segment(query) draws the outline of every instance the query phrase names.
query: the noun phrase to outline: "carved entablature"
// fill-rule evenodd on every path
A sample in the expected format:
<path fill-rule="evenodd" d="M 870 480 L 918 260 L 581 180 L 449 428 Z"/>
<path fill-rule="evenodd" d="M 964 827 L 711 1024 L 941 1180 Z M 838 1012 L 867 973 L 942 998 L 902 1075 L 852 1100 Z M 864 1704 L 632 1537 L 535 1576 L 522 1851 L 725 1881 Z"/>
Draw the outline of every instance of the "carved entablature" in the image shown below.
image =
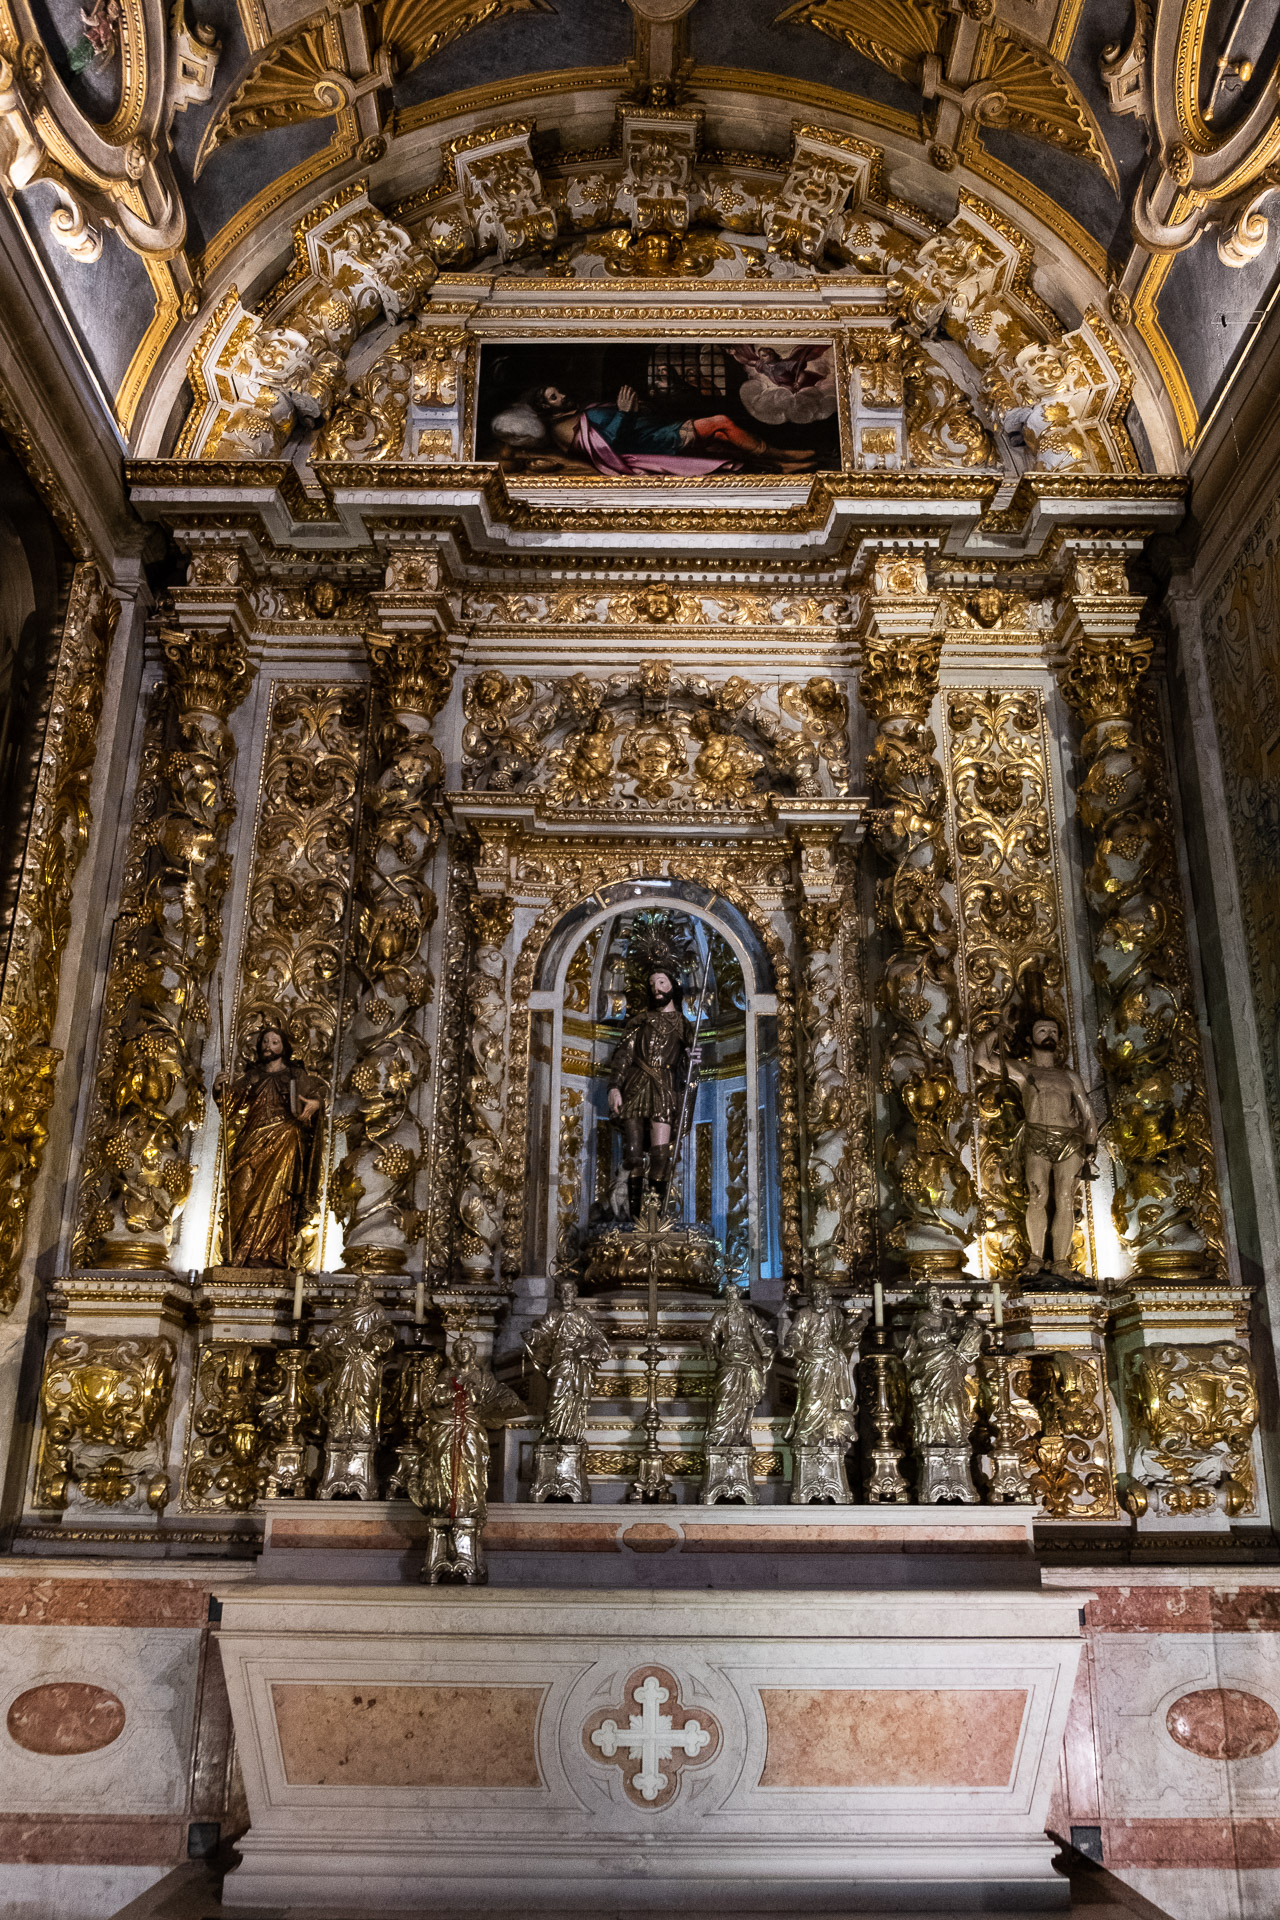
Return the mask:
<path fill-rule="evenodd" d="M 532 121 L 481 129 L 448 144 L 441 183 L 386 215 L 373 208 L 362 180 L 313 211 L 295 229 L 295 262 L 281 284 L 252 312 L 229 289 L 187 364 L 195 400 L 174 452 L 180 459 L 266 460 L 298 448 L 314 461 L 363 464 L 485 461 L 535 476 L 598 472 L 611 479 L 692 473 L 863 471 L 1136 473 L 1137 463 L 1125 424 L 1133 376 L 1107 321 L 1092 307 L 1069 333 L 1031 287 L 1032 244 L 997 211 L 965 190 L 947 227 L 887 194 L 879 150 L 852 136 L 798 124 L 786 173 L 769 156 L 736 155 L 715 165 L 700 162 L 701 113 L 623 107 L 618 148 L 543 173 L 534 162 Z M 711 360 L 697 376 L 667 347 L 659 387 L 621 404 L 640 424 L 624 433 L 572 425 L 574 406 L 612 413 L 618 391 L 579 394 L 569 365 L 556 384 L 481 388 L 480 346 L 545 338 L 548 318 L 572 319 L 575 338 L 616 339 L 619 308 L 600 283 L 674 277 L 686 282 L 680 306 L 653 313 L 664 339 L 679 339 L 678 319 Z M 716 425 L 741 384 L 743 417 L 727 434 Z M 652 446 L 655 418 L 679 440 Z M 734 283 L 736 307 L 710 304 Z M 776 282 L 788 282 L 786 311 L 778 306 Z M 671 416 L 682 393 L 691 417 Z"/>
<path fill-rule="evenodd" d="M 547 681 L 489 670 L 470 679 L 464 688 L 463 781 L 469 790 L 534 796 L 545 810 L 767 814 L 773 798 L 830 799 L 849 795 L 848 697 L 836 681 L 822 675 L 801 683 L 759 684 L 736 675 L 716 684 L 699 674 L 678 674 L 667 661 L 653 661 L 634 671 L 595 677 L 583 672 Z"/>

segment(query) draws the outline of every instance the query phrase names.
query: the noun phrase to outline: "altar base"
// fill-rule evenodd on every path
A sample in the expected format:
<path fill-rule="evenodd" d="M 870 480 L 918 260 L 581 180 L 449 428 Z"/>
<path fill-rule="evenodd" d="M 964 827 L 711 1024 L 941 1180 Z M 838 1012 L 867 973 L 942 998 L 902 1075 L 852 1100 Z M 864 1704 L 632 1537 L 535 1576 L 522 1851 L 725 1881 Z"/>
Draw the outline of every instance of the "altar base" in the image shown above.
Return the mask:
<path fill-rule="evenodd" d="M 862 1907 L 1064 1910 L 1070 1896 L 1043 1830 L 1079 1654 L 1079 1595 L 1073 1592 L 646 1593 L 241 1585 L 226 1589 L 219 1637 L 252 1822 L 222 1896 L 226 1908 L 315 1906 L 352 1915 L 390 1910 L 847 1912 Z"/>

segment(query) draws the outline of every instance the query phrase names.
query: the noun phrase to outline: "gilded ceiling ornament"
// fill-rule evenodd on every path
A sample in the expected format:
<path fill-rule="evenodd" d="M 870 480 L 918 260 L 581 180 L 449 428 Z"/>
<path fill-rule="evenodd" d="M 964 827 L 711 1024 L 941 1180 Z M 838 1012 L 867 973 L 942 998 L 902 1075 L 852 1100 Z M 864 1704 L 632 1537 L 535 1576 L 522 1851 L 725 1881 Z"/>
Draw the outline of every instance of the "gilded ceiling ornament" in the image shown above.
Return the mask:
<path fill-rule="evenodd" d="M 45 733 L 0 999 L 0 1187 L 5 1203 L 0 1215 L 0 1312 L 10 1312 L 18 1299 L 30 1201 L 48 1139 L 47 1118 L 54 1096 L 62 1053 L 50 1044 L 56 1020 L 63 954 L 71 927 L 73 888 L 92 828 L 89 799 L 107 667 L 119 609 L 94 566 L 81 561 L 72 583 Z"/>
<path fill-rule="evenodd" d="M 1122 591 L 1123 576 L 1086 565 L 1069 581 L 1057 634 L 1065 654 L 1059 684 L 1084 728 L 1077 810 L 1094 847 L 1084 886 L 1095 917 L 1093 973 L 1106 1003 L 1097 1043 L 1110 1097 L 1110 1119 L 1103 1135 L 1117 1170 L 1112 1214 L 1142 1273 L 1187 1279 L 1202 1272 L 1208 1249 L 1221 1253 L 1221 1212 L 1201 1053 L 1192 997 L 1179 874 L 1170 830 L 1160 731 L 1143 686 L 1153 650 L 1150 636 L 1138 631 L 1143 599 Z"/>
<path fill-rule="evenodd" d="M 1238 9 L 1225 37 L 1216 11 L 1207 5 L 1153 6 L 1150 0 L 1135 0 L 1134 26 L 1128 46 L 1112 42 L 1101 51 L 1100 69 L 1114 115 L 1135 115 L 1146 125 L 1149 161 L 1129 212 L 1136 245 L 1148 253 L 1167 254 L 1192 246 L 1206 230 L 1215 232 L 1218 256 L 1226 266 L 1241 269 L 1262 255 L 1270 236 L 1266 206 L 1280 187 L 1280 57 L 1273 56 L 1268 73 L 1256 73 L 1251 60 L 1236 50 L 1246 10 Z"/>
<path fill-rule="evenodd" d="M 176 289 L 172 305 L 194 285 L 183 248 L 188 230 L 183 194 L 172 164 L 172 125 L 175 114 L 211 100 L 221 47 L 211 27 L 189 27 L 183 0 L 171 9 L 151 0 L 118 9 L 121 74 L 120 99 L 109 119 L 101 123 L 80 107 L 42 44 L 45 24 L 28 0 L 6 0 L 0 49 L 0 184 L 10 196 L 40 182 L 53 188 L 57 202 L 50 217 L 50 234 L 80 262 L 89 265 L 102 255 L 102 227 L 113 228 L 127 247 L 147 260 Z M 175 261 L 176 275 L 164 265 Z"/>
<path fill-rule="evenodd" d="M 236 749 L 227 718 L 246 693 L 252 673 L 242 642 L 231 633 L 166 631 L 160 634 L 167 675 L 148 730 L 122 887 L 115 945 L 106 987 L 90 1132 L 82 1178 L 78 1264 L 167 1270 L 169 1247 L 191 1188 L 191 1138 L 204 1122 L 203 1052 L 209 1025 L 207 985 L 221 947 L 221 908 L 230 872 L 226 846 L 235 811 L 233 777 Z"/>
<path fill-rule="evenodd" d="M 349 1041 L 353 1056 L 345 1081 L 346 1101 L 341 1122 L 348 1148 L 333 1181 L 333 1208 L 345 1226 L 343 1264 L 350 1272 L 402 1272 L 408 1250 L 421 1236 L 423 1220 L 415 1201 L 426 1135 L 416 1110 L 430 1062 L 423 1024 L 434 984 L 423 949 L 436 913 L 436 898 L 426 878 L 441 833 L 434 797 L 443 777 L 443 760 L 430 738 L 430 726 L 448 693 L 453 671 L 447 644 L 432 634 L 374 632 L 366 634 L 375 698 L 370 752 L 363 787 L 350 965 L 354 1002 Z"/>

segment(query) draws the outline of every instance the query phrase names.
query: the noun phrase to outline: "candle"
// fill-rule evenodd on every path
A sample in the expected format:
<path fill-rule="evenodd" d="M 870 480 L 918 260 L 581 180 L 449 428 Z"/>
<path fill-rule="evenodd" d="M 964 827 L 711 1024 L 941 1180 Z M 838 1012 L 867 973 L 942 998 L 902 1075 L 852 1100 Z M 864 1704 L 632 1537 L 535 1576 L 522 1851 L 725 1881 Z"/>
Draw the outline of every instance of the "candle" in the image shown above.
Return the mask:
<path fill-rule="evenodd" d="M 425 1282 L 420 1278 L 415 1285 L 414 1300 L 414 1323 L 418 1326 L 423 1325 L 425 1317 Z"/>
<path fill-rule="evenodd" d="M 1000 1330 L 1003 1326 L 1003 1305 L 1001 1288 L 998 1281 L 992 1283 L 993 1323 L 995 1328 Z"/>
<path fill-rule="evenodd" d="M 301 1322 L 303 1310 L 304 1271 L 299 1268 L 295 1275 L 292 1318 L 295 1323 Z"/>
<path fill-rule="evenodd" d="M 884 1325 L 884 1312 L 883 1289 L 881 1282 L 876 1281 L 873 1286 L 874 1316 L 874 1328 L 881 1329 Z"/>

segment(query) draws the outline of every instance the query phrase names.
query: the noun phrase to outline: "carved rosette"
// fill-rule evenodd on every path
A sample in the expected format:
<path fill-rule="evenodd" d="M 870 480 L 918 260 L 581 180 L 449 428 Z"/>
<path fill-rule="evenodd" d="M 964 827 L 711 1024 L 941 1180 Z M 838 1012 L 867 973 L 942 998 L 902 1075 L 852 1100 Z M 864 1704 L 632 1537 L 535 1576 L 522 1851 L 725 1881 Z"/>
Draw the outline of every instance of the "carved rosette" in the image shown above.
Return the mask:
<path fill-rule="evenodd" d="M 122 890 L 116 943 L 105 993 L 93 1120 L 82 1185 L 82 1219 L 77 1248 L 80 1264 L 166 1271 L 170 1246 L 191 1186 L 190 1141 L 205 1119 L 203 1050 L 210 1020 L 205 989 L 220 950 L 222 902 L 230 874 L 226 839 L 235 814 L 233 778 L 236 748 L 227 720 L 248 689 L 253 674 L 243 643 L 233 634 L 164 630 L 160 637 L 168 676 L 148 730 Z"/>
<path fill-rule="evenodd" d="M 70 929 L 73 885 L 91 833 L 89 792 L 95 759 L 106 668 L 119 611 L 95 567 L 82 562 L 73 580 L 18 891 L 10 951 L 0 995 L 0 1081 L 5 1089 L 0 1120 L 0 1314 L 11 1311 L 18 1297 L 30 1199 L 48 1139 L 47 1116 L 52 1103 L 61 1052 L 50 1044 L 56 1018 L 62 959 Z"/>
<path fill-rule="evenodd" d="M 463 1087 L 462 1162 L 458 1204 L 461 1229 L 458 1241 L 458 1265 L 469 1283 L 478 1285 L 493 1280 L 502 1237 L 504 1194 L 503 1169 L 510 1016 L 509 969 L 506 948 L 514 920 L 514 905 L 508 896 L 473 895 L 467 906 L 474 942 L 467 979 Z"/>
<path fill-rule="evenodd" d="M 945 835 L 943 774 L 928 717 L 937 688 L 942 642 L 923 561 L 898 557 L 878 561 L 865 609 L 860 697 L 879 727 L 867 768 L 879 801 L 871 836 L 891 871 L 877 890 L 877 915 L 889 945 L 876 998 L 883 1020 L 881 1043 L 882 1083 L 891 1102 L 882 1160 L 898 1216 L 888 1240 L 917 1276 L 959 1270 L 976 1222 L 976 1195 L 957 1143 L 965 1106 L 951 1062 L 960 1023 L 953 914 L 943 890 L 951 875 Z"/>
<path fill-rule="evenodd" d="M 364 788 L 360 849 L 349 968 L 355 991 L 345 1117 L 346 1152 L 333 1181 L 333 1205 L 345 1228 L 343 1263 L 351 1272 L 402 1272 L 408 1247 L 424 1230 L 416 1195 L 426 1137 L 415 1104 L 430 1061 L 423 1027 L 434 984 L 423 950 L 436 914 L 436 898 L 426 878 L 441 833 L 432 798 L 443 776 L 442 758 L 430 739 L 430 728 L 450 689 L 452 668 L 447 645 L 433 634 L 366 634 L 375 692 L 371 762 Z"/>
<path fill-rule="evenodd" d="M 1128 593 L 1122 560 L 1075 561 L 1057 631 L 1065 656 L 1059 675 L 1064 696 L 1083 725 L 1078 811 L 1093 848 L 1084 887 L 1095 917 L 1092 972 L 1105 1000 L 1097 1048 L 1107 1082 L 1111 1117 L 1104 1136 L 1115 1166 L 1114 1223 L 1144 1274 L 1168 1278 L 1200 1274 L 1209 1245 L 1220 1244 L 1220 1208 L 1198 1033 L 1193 1009 L 1179 878 L 1169 828 L 1154 704 L 1143 698 L 1153 642 L 1137 631 L 1144 601 Z"/>

